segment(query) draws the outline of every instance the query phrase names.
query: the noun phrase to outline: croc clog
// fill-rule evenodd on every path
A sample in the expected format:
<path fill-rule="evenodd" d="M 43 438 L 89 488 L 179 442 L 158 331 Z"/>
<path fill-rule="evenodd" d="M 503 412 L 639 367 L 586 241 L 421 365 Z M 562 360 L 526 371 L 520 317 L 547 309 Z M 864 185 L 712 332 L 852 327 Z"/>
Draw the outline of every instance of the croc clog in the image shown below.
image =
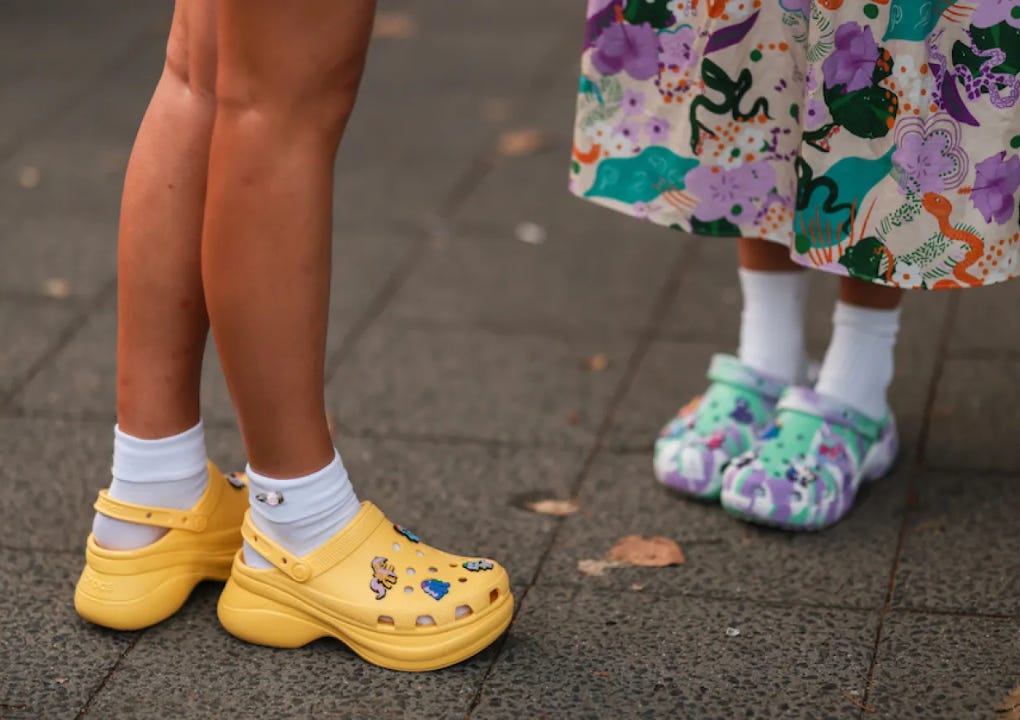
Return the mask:
<path fill-rule="evenodd" d="M 790 530 L 820 530 L 838 521 L 851 509 L 861 483 L 882 478 L 893 468 L 898 450 L 898 437 L 895 419 L 890 415 L 880 420 L 868 417 L 843 403 L 805 388 L 789 388 L 780 400 L 774 424 L 764 432 L 754 448 L 731 462 L 723 478 L 722 505 L 740 519 Z"/>
<path fill-rule="evenodd" d="M 756 437 L 773 419 L 776 403 L 786 386 L 783 382 L 756 371 L 729 355 L 717 354 L 712 359 L 708 373 L 711 384 L 703 395 L 693 400 L 679 412 L 678 416 L 665 426 L 655 444 L 653 465 L 656 477 L 664 485 L 683 494 L 706 500 L 717 500 L 721 492 L 723 471 L 732 458 L 743 453 L 751 447 Z"/>
<path fill-rule="evenodd" d="M 76 586 L 74 601 L 79 616 L 93 623 L 118 630 L 135 630 L 153 625 L 171 616 L 181 607 L 197 584 L 204 580 L 226 580 L 235 554 L 241 545 L 240 525 L 248 506 L 248 494 L 245 477 L 238 475 L 225 476 L 210 462 L 208 466 L 209 478 L 206 490 L 190 510 L 180 510 L 143 506 L 114 499 L 103 489 L 93 507 L 100 513 L 119 520 L 169 529 L 167 533 L 150 545 L 134 550 L 109 550 L 98 545 L 91 533 L 86 541 L 86 565 Z"/>
<path fill-rule="evenodd" d="M 237 552 L 230 577 L 218 602 L 218 616 L 226 630 L 244 641 L 275 647 L 299 647 L 324 636 L 340 640 L 365 660 L 385 668 L 408 671 L 433 670 L 460 662 L 490 645 L 508 627 L 514 607 L 506 570 L 490 559 L 452 555 L 426 545 L 415 534 L 390 522 L 372 503 L 364 502 L 358 515 L 325 545 L 298 558 L 258 532 L 247 514 L 242 530 L 245 541 L 274 567 L 259 569 L 245 565 L 242 552 Z"/>

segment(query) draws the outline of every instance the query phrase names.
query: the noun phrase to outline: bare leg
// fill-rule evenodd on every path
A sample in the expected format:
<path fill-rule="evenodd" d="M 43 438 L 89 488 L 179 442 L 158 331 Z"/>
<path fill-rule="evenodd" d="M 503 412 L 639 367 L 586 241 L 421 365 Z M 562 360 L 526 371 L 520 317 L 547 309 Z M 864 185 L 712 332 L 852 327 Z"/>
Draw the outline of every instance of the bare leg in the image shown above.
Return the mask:
<path fill-rule="evenodd" d="M 201 281 L 200 246 L 208 157 L 215 107 L 213 95 L 215 79 L 215 3 L 202 0 L 178 0 L 175 7 L 164 70 L 139 130 L 127 169 L 121 211 L 118 254 L 118 317 L 117 412 L 120 429 L 139 438 L 160 438 L 177 434 L 198 424 L 201 365 L 208 325 Z"/>
<path fill-rule="evenodd" d="M 330 270 L 333 165 L 337 146 L 352 108 L 363 68 L 374 9 L 374 0 L 293 0 L 224 0 L 219 4 L 217 107 L 211 154 L 202 256 L 206 296 L 214 334 L 253 469 L 272 477 L 291 478 L 309 474 L 327 465 L 335 457 L 324 409 L 323 382 Z"/>
<path fill-rule="evenodd" d="M 805 269 L 790 259 L 790 252 L 787 247 L 777 243 L 748 238 L 739 238 L 738 243 L 738 255 L 740 267 L 750 270 L 766 272 L 793 272 Z"/>
<path fill-rule="evenodd" d="M 840 300 L 844 303 L 861 307 L 883 310 L 891 310 L 896 308 L 900 305 L 904 291 L 898 288 L 892 288 L 851 278 L 842 278 L 840 282 Z"/>

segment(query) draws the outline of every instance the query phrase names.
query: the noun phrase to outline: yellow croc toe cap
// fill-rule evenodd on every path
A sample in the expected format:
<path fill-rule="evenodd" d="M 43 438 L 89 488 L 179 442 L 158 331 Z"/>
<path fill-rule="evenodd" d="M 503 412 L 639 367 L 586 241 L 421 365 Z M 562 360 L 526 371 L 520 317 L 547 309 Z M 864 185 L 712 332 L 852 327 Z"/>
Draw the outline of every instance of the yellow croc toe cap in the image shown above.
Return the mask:
<path fill-rule="evenodd" d="M 490 559 L 452 555 L 424 544 L 414 533 L 390 522 L 374 504 L 364 502 L 358 515 L 325 545 L 302 557 L 294 556 L 258 532 L 247 515 L 242 529 L 245 540 L 274 567 L 264 569 L 248 567 L 239 552 L 217 608 L 221 622 L 230 633 L 249 642 L 278 647 L 297 647 L 322 637 L 335 637 L 371 663 L 394 670 L 421 671 L 437 669 L 465 660 L 491 644 L 508 627 L 514 607 L 506 570 Z"/>
<path fill-rule="evenodd" d="M 102 490 L 94 506 L 99 513 L 124 521 L 166 528 L 168 532 L 152 544 L 135 550 L 119 551 L 100 547 L 90 533 L 86 545 L 86 564 L 75 589 L 75 607 L 80 616 L 93 623 L 118 630 L 136 630 L 158 623 L 174 614 L 184 603 L 196 585 L 203 580 L 226 580 L 234 556 L 241 544 L 240 526 L 248 505 L 247 480 L 242 474 L 225 475 L 209 462 L 209 482 L 203 495 L 190 510 L 179 510 L 143 506 L 116 500 Z"/>

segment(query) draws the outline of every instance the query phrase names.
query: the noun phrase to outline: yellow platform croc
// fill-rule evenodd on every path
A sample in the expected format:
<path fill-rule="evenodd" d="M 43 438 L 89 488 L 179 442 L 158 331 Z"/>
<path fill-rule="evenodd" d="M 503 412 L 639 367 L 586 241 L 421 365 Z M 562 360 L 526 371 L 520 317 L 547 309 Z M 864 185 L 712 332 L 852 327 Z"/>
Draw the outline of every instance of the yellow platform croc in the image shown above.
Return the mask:
<path fill-rule="evenodd" d="M 99 546 L 91 533 L 86 545 L 86 564 L 75 589 L 75 607 L 80 616 L 93 623 L 118 630 L 136 630 L 158 623 L 174 614 L 184 603 L 196 585 L 203 580 L 227 580 L 235 552 L 241 547 L 240 525 L 248 506 L 247 482 L 243 475 L 225 475 L 209 462 L 209 481 L 205 492 L 190 510 L 180 510 L 142 506 L 114 499 L 103 489 L 93 507 L 100 513 L 119 520 L 165 528 L 169 531 L 154 543 L 138 549 L 125 551 L 109 550 Z"/>
<path fill-rule="evenodd" d="M 473 656 L 496 640 L 510 623 L 514 604 L 506 571 L 492 560 L 452 555 L 422 543 L 414 533 L 390 522 L 376 506 L 365 501 L 358 515 L 325 545 L 302 557 L 294 556 L 258 532 L 247 515 L 242 528 L 244 539 L 274 567 L 259 570 L 246 565 L 240 551 L 235 558 L 231 575 L 218 602 L 218 616 L 226 630 L 244 641 L 276 647 L 298 647 L 322 637 L 335 637 L 369 662 L 392 670 L 425 671 L 449 666 Z"/>

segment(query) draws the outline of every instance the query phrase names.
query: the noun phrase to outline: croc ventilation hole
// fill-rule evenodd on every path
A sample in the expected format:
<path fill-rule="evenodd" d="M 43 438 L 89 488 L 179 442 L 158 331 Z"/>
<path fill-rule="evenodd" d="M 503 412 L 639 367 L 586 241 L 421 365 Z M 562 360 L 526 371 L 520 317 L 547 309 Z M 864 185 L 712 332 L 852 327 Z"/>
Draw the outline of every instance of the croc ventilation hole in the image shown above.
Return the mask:
<path fill-rule="evenodd" d="M 409 594 L 413 593 L 414 589 L 412 586 L 405 586 L 404 591 L 405 594 Z"/>
<path fill-rule="evenodd" d="M 395 541 L 392 545 L 393 550 L 397 552 L 399 552 L 401 548 L 399 544 Z"/>
<path fill-rule="evenodd" d="M 464 617 L 470 616 L 473 612 L 472 608 L 468 605 L 461 605 L 456 608 L 455 613 L 455 618 L 460 619 Z"/>
<path fill-rule="evenodd" d="M 432 616 L 428 615 L 420 615 L 416 620 L 416 626 L 431 626 L 436 624 Z"/>
<path fill-rule="evenodd" d="M 438 569 L 435 567 L 429 567 L 428 570 L 428 572 L 434 574 L 438 572 Z"/>
<path fill-rule="evenodd" d="M 411 575 L 413 576 L 416 572 L 414 568 L 413 567 L 409 567 L 405 570 L 407 575 Z"/>
<path fill-rule="evenodd" d="M 378 624 L 382 625 L 395 626 L 395 620 L 390 616 L 384 615 L 380 615 L 377 619 Z"/>
<path fill-rule="evenodd" d="M 418 557 L 424 557 L 424 552 L 421 550 L 417 550 L 416 553 Z"/>
<path fill-rule="evenodd" d="M 499 598 L 500 593 L 498 589 L 494 589 L 490 591 L 489 598 L 490 604 L 495 603 Z"/>
<path fill-rule="evenodd" d="M 458 580 L 458 582 L 463 583 L 467 582 L 467 578 L 463 577 L 459 577 Z"/>

